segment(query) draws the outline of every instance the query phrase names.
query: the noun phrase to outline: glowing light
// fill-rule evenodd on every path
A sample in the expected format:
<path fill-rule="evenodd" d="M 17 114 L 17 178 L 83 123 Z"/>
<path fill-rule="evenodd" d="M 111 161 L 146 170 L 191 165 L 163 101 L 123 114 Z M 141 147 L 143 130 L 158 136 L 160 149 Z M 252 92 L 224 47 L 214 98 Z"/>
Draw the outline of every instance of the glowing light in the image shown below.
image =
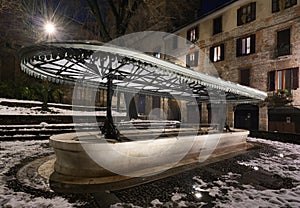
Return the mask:
<path fill-rule="evenodd" d="M 254 167 L 254 170 L 258 171 L 260 169 L 258 167 Z"/>
<path fill-rule="evenodd" d="M 284 156 L 282 153 L 278 155 L 281 157 L 282 159 Z"/>
<path fill-rule="evenodd" d="M 200 192 L 196 192 L 195 195 L 196 198 L 198 199 L 202 198 L 202 194 Z"/>
<path fill-rule="evenodd" d="M 52 35 L 56 32 L 56 28 L 54 24 L 51 22 L 47 22 L 44 27 L 45 32 L 50 35 Z"/>

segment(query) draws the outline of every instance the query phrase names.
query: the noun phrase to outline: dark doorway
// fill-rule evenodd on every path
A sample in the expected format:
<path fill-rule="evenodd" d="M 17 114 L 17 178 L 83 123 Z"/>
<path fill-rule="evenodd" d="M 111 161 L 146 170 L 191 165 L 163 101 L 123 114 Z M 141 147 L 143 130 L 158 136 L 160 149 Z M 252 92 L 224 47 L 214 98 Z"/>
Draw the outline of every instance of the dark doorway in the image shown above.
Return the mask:
<path fill-rule="evenodd" d="M 159 96 L 153 96 L 152 99 L 152 117 L 153 115 L 156 119 L 160 119 L 160 115 L 161 99 Z"/>
<path fill-rule="evenodd" d="M 138 110 L 139 114 L 144 115 L 145 115 L 146 103 L 146 96 L 144 95 L 139 95 L 139 103 Z"/>
<path fill-rule="evenodd" d="M 178 104 L 176 99 L 169 99 L 168 102 L 169 107 L 168 112 L 168 120 L 174 120 L 181 121 L 181 112 Z"/>
<path fill-rule="evenodd" d="M 254 105 L 248 104 L 242 104 L 237 106 L 235 111 L 234 114 L 234 127 L 240 129 L 254 130 L 258 130 L 259 124 L 259 107 Z"/>

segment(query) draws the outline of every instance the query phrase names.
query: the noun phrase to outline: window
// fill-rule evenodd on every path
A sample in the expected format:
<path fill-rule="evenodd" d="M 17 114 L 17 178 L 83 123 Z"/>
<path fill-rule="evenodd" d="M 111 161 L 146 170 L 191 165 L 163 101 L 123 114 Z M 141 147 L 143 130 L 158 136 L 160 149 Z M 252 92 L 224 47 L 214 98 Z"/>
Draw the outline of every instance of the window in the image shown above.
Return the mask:
<path fill-rule="evenodd" d="M 297 0 L 272 0 L 272 10 L 273 14 L 275 12 L 281 11 L 285 9 L 289 8 L 297 4 Z"/>
<path fill-rule="evenodd" d="M 240 70 L 240 84 L 246 86 L 250 86 L 250 69 L 244 69 Z"/>
<path fill-rule="evenodd" d="M 290 29 L 284 29 L 286 30 L 278 31 L 277 34 L 277 56 L 291 55 L 290 46 Z"/>
<path fill-rule="evenodd" d="M 299 86 L 299 68 L 297 67 L 298 68 L 293 68 L 275 71 L 272 71 L 268 73 L 268 90 L 270 91 L 286 89 L 289 90 L 293 89 L 297 89 Z"/>
<path fill-rule="evenodd" d="M 187 55 L 186 58 L 186 63 L 187 67 L 194 67 L 198 66 L 198 61 L 199 51 L 192 53 Z"/>
<path fill-rule="evenodd" d="M 172 41 L 172 48 L 173 50 L 178 48 L 178 36 L 174 35 L 176 36 L 173 36 Z"/>
<path fill-rule="evenodd" d="M 157 52 L 153 54 L 153 56 L 160 59 L 161 57 L 161 53 Z"/>
<path fill-rule="evenodd" d="M 237 11 L 237 25 L 239 26 L 250 22 L 255 20 L 256 18 L 256 2 L 253 2 L 251 3 L 239 8 Z"/>
<path fill-rule="evenodd" d="M 224 44 L 219 44 L 221 45 L 211 47 L 210 50 L 210 59 L 212 62 L 216 62 L 224 60 L 224 55 L 225 51 L 224 48 Z"/>
<path fill-rule="evenodd" d="M 160 59 L 162 57 L 161 54 L 162 56 L 161 51 L 161 47 L 156 47 L 158 48 L 154 48 L 152 53 L 149 53 L 155 57 Z"/>
<path fill-rule="evenodd" d="M 198 27 L 195 27 L 191 28 L 191 29 L 187 31 L 187 41 L 194 42 L 198 40 L 199 36 L 199 31 Z"/>
<path fill-rule="evenodd" d="M 222 16 L 219 17 L 214 19 L 213 22 L 213 33 L 214 35 L 222 32 Z"/>
<path fill-rule="evenodd" d="M 248 55 L 254 53 L 255 53 L 255 34 L 248 36 L 244 38 L 241 38 L 237 39 L 237 56 L 241 56 Z"/>

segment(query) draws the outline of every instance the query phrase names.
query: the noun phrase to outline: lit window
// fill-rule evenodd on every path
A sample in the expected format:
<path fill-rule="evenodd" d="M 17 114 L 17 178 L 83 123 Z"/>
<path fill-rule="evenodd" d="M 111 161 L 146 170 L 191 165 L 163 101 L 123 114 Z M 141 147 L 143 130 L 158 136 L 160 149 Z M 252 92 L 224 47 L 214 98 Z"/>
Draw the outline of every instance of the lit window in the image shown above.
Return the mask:
<path fill-rule="evenodd" d="M 249 55 L 250 54 L 255 53 L 255 34 L 252 35 L 244 38 L 241 38 L 237 39 L 237 56 Z"/>
<path fill-rule="evenodd" d="M 268 90 L 270 91 L 288 89 L 286 90 L 297 89 L 299 86 L 299 68 L 292 68 L 288 69 L 280 70 L 276 71 L 272 71 L 268 73 Z"/>
<path fill-rule="evenodd" d="M 212 62 L 216 62 L 224 60 L 224 55 L 225 51 L 224 48 L 224 44 L 219 44 L 221 45 L 211 47 L 210 50 L 210 59 Z"/>
<path fill-rule="evenodd" d="M 194 42 L 198 40 L 199 36 L 199 31 L 198 27 L 195 27 L 191 28 L 191 29 L 187 31 L 187 41 Z"/>
<path fill-rule="evenodd" d="M 187 67 L 194 67 L 198 66 L 198 61 L 199 51 L 192 53 L 187 55 L 186 58 L 186 63 Z"/>
<path fill-rule="evenodd" d="M 160 59 L 161 57 L 161 53 L 157 53 L 159 52 L 155 53 L 154 54 L 155 57 Z"/>

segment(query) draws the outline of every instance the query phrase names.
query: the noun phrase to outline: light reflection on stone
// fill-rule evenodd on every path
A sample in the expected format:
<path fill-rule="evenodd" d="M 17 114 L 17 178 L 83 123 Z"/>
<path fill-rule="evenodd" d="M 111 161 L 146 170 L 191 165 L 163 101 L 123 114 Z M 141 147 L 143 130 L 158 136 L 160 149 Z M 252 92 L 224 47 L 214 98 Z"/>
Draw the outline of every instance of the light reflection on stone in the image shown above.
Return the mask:
<path fill-rule="evenodd" d="M 198 199 L 202 198 L 202 194 L 199 192 L 197 192 L 194 194 L 196 196 L 194 197 Z"/>

